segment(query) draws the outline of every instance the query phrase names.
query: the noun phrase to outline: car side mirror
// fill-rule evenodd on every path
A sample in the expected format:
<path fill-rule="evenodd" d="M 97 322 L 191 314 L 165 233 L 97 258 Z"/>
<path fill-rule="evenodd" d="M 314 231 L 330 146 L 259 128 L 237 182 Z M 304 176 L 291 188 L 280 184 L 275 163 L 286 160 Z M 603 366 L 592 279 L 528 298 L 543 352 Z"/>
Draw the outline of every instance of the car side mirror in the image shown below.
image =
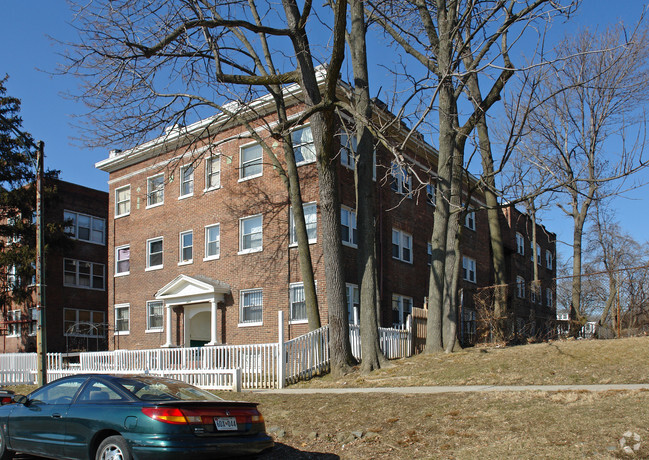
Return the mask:
<path fill-rule="evenodd" d="M 26 405 L 29 401 L 29 399 L 24 395 L 17 394 L 13 396 L 13 402 L 16 403 Z"/>

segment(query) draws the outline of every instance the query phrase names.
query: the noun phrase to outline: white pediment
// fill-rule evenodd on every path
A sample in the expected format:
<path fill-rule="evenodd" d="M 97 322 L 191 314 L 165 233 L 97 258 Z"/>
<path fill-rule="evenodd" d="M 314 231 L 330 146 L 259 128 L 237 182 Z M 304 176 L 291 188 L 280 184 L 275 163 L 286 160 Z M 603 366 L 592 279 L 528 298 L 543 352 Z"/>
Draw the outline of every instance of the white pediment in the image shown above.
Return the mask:
<path fill-rule="evenodd" d="M 222 299 L 224 295 L 230 292 L 229 284 L 202 276 L 193 277 L 186 275 L 180 275 L 162 288 L 155 294 L 155 299 L 164 300 L 168 303 L 190 303 L 209 300 L 217 298 Z"/>

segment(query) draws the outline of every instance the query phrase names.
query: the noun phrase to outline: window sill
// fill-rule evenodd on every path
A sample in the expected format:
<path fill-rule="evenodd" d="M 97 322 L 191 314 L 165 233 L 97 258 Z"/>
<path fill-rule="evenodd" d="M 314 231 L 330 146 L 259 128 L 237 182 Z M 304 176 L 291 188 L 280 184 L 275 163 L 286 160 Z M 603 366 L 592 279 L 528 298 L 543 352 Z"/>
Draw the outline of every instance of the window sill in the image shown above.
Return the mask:
<path fill-rule="evenodd" d="M 116 220 L 124 217 L 128 217 L 130 214 L 130 212 L 125 214 L 119 215 L 115 215 L 114 218 Z"/>
<path fill-rule="evenodd" d="M 289 320 L 289 324 L 294 325 L 304 324 L 308 324 L 308 319 L 304 319 L 306 320 Z"/>
<path fill-rule="evenodd" d="M 291 248 L 296 248 L 298 247 L 298 243 L 296 242 L 292 243 L 290 243 L 289 246 Z M 317 240 L 313 239 L 315 240 L 309 240 L 308 243 L 309 245 L 316 244 L 317 242 Z"/>
<path fill-rule="evenodd" d="M 114 331 L 114 336 L 130 335 L 130 331 L 116 331 L 115 333 Z"/>
<path fill-rule="evenodd" d="M 263 250 L 263 246 L 262 248 L 248 249 L 239 251 L 238 254 L 238 255 L 242 255 L 255 253 L 262 252 Z"/>
<path fill-rule="evenodd" d="M 243 182 L 263 176 L 263 171 L 262 173 L 245 177 L 237 179 L 239 183 Z"/>
<path fill-rule="evenodd" d="M 343 241 L 342 244 L 344 246 L 350 247 L 356 249 L 357 249 L 357 244 L 350 243 L 345 241 Z"/>
<path fill-rule="evenodd" d="M 210 192 L 211 191 L 218 190 L 222 188 L 223 187 L 219 185 L 219 186 L 208 188 L 203 190 L 204 193 Z"/>
<path fill-rule="evenodd" d="M 410 261 L 394 257 L 391 258 L 394 260 L 395 260 L 412 265 L 413 263 L 413 261 Z"/>
<path fill-rule="evenodd" d="M 126 272 L 116 273 L 114 275 L 115 278 L 126 276 L 130 274 L 130 271 Z"/>
<path fill-rule="evenodd" d="M 207 261 L 216 260 L 220 259 L 220 253 L 219 255 L 211 256 L 203 258 L 203 261 Z"/>
<path fill-rule="evenodd" d="M 164 329 L 149 329 L 145 330 L 146 335 L 147 334 L 152 333 L 163 333 L 164 331 Z"/>
<path fill-rule="evenodd" d="M 240 323 L 239 322 L 238 327 L 250 327 L 263 326 L 263 322 L 251 322 L 249 323 Z"/>
<path fill-rule="evenodd" d="M 181 266 L 193 264 L 193 259 L 191 259 L 191 260 L 179 262 L 178 265 L 179 266 Z"/>
<path fill-rule="evenodd" d="M 182 200 L 193 197 L 193 193 L 185 195 L 183 195 L 179 196 L 178 199 L 179 201 Z"/>
<path fill-rule="evenodd" d="M 163 269 L 163 265 L 161 265 L 157 266 L 149 267 L 145 268 L 145 271 L 154 271 Z"/>
<path fill-rule="evenodd" d="M 148 205 L 144 208 L 146 209 L 150 209 L 158 207 L 163 205 L 165 203 L 163 202 L 159 203 L 157 203 L 152 205 Z"/>

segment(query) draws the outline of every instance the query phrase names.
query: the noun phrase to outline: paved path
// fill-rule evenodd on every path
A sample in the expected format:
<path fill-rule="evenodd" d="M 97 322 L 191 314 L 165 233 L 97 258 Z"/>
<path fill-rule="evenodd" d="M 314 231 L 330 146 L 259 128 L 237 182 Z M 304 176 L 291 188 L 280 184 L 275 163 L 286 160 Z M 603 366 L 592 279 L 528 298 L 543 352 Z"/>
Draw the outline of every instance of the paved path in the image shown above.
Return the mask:
<path fill-rule="evenodd" d="M 505 392 L 510 391 L 514 392 L 527 391 L 592 391 L 649 390 L 649 384 L 595 384 L 591 385 L 514 385 L 510 386 L 502 385 L 479 385 L 457 386 L 427 386 L 407 387 L 341 388 L 294 388 L 267 390 L 250 390 L 254 393 L 281 394 L 322 394 L 372 393 L 417 394 L 429 394 L 475 392 Z"/>

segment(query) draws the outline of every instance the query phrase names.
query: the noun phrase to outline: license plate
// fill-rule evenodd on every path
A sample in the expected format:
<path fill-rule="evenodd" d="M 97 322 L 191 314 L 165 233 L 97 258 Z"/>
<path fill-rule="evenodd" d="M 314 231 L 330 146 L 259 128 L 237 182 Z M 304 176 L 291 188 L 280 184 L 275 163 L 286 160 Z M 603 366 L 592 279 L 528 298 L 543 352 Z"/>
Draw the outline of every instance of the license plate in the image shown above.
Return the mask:
<path fill-rule="evenodd" d="M 214 419 L 216 427 L 218 431 L 235 431 L 238 429 L 237 422 L 235 417 L 219 417 Z"/>

